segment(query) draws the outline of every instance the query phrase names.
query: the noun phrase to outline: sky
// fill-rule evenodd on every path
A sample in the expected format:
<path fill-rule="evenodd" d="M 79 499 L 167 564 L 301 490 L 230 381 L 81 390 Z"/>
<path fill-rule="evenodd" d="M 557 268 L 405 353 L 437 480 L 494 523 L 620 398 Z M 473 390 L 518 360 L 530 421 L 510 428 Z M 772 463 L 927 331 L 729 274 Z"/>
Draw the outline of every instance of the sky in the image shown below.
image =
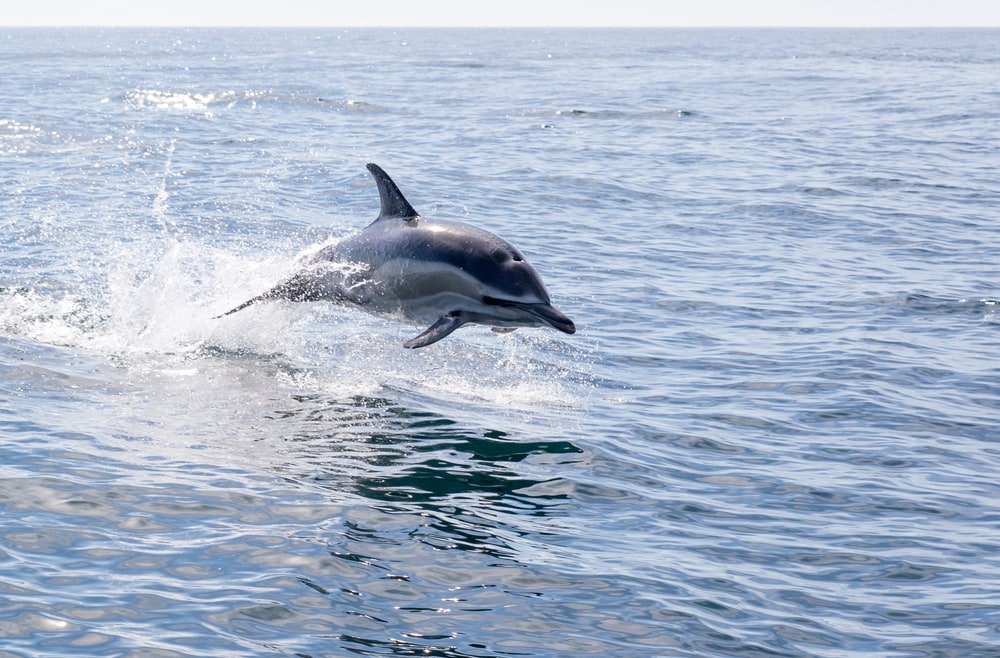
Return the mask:
<path fill-rule="evenodd" d="M 206 26 L 427 27 L 431 26 L 546 27 L 614 26 L 671 27 L 783 26 L 852 27 L 1000 27 L 1000 2 L 992 0 L 526 0 L 301 0 L 12 0 L 0 13 L 0 26 Z"/>

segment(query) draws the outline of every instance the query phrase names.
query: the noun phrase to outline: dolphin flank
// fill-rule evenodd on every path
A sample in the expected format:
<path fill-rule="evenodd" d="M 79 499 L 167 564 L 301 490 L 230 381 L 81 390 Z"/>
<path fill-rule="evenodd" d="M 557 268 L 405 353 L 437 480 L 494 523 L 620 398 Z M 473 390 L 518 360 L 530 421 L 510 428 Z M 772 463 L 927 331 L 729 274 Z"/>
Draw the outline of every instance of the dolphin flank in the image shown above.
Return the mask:
<path fill-rule="evenodd" d="M 355 306 L 370 313 L 429 326 L 420 334 L 404 343 L 405 348 L 418 348 L 433 344 L 468 323 L 484 324 L 501 333 L 521 327 L 548 326 L 568 334 L 576 332 L 573 321 L 551 305 L 549 296 L 537 272 L 514 246 L 489 232 L 464 223 L 423 218 L 412 207 L 389 176 L 378 166 L 370 162 L 367 167 L 377 183 L 380 199 L 380 212 L 377 219 L 357 234 L 321 250 L 304 261 L 303 268 L 284 281 L 218 317 L 232 314 L 260 301 L 279 299 L 295 301 L 324 301 Z"/>

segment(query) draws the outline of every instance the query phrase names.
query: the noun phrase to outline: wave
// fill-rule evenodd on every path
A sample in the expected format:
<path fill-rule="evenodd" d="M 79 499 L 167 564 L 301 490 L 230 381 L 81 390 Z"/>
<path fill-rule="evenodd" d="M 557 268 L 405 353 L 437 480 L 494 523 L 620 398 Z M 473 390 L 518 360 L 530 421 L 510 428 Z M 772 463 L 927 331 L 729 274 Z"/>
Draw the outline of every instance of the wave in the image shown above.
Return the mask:
<path fill-rule="evenodd" d="M 537 109 L 520 111 L 514 114 L 521 117 L 562 118 L 586 120 L 676 120 L 702 117 L 700 113 L 691 110 L 679 109 L 664 109 L 650 110 L 613 110 L 609 109 L 593 110 L 573 109 L 541 110 Z"/>
<path fill-rule="evenodd" d="M 42 128 L 31 123 L 25 123 L 11 119 L 1 119 L 0 124 L 0 155 L 18 155 L 30 152 L 37 144 L 53 137 L 52 135 Z"/>
<path fill-rule="evenodd" d="M 338 110 L 354 112 L 377 112 L 386 109 L 377 104 L 351 98 L 341 99 L 309 96 L 281 95 L 268 91 L 256 91 L 252 90 L 238 91 L 231 90 L 199 92 L 158 89 L 134 89 L 123 94 L 122 100 L 128 108 L 135 110 L 153 110 L 203 112 L 215 107 L 230 109 L 242 104 L 254 109 L 264 103 L 276 102 L 300 105 L 313 105 L 328 106 Z M 101 103 L 111 103 L 111 98 L 103 98 Z"/>
<path fill-rule="evenodd" d="M 240 102 L 248 102 L 252 104 L 271 96 L 265 92 L 246 91 L 240 92 L 233 91 L 209 92 L 181 92 L 153 89 L 136 89 L 125 93 L 124 102 L 133 109 L 186 110 L 202 111 L 207 109 L 211 106 L 220 105 L 231 107 Z M 101 102 L 109 102 L 109 98 Z"/>

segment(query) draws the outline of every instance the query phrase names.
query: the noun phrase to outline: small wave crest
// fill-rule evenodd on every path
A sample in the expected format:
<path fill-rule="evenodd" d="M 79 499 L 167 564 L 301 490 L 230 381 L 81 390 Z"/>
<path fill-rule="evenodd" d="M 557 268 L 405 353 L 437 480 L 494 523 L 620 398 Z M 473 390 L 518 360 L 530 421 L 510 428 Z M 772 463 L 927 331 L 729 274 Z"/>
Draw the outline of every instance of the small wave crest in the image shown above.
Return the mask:
<path fill-rule="evenodd" d="M 9 155 L 23 154 L 29 152 L 33 144 L 45 138 L 46 133 L 41 127 L 11 119 L 0 119 L 0 154 Z"/>
<path fill-rule="evenodd" d="M 385 109 L 380 105 L 356 99 L 334 99 L 322 97 L 287 95 L 282 97 L 270 92 L 247 90 L 243 91 L 227 90 L 210 92 L 178 91 L 159 89 L 134 89 L 124 94 L 123 99 L 127 107 L 134 110 L 153 110 L 187 112 L 207 112 L 217 107 L 231 109 L 241 104 L 255 110 L 261 102 L 275 101 L 298 105 L 319 105 L 343 111 L 356 112 L 380 112 Z M 110 102 L 111 98 L 104 98 L 102 102 Z"/>
<path fill-rule="evenodd" d="M 134 109 L 147 109 L 193 111 L 204 111 L 214 106 L 222 105 L 230 108 L 241 102 L 247 102 L 254 104 L 268 96 L 265 92 L 247 91 L 239 92 L 231 90 L 216 92 L 182 92 L 152 89 L 135 89 L 125 94 L 125 101 L 128 106 Z"/>

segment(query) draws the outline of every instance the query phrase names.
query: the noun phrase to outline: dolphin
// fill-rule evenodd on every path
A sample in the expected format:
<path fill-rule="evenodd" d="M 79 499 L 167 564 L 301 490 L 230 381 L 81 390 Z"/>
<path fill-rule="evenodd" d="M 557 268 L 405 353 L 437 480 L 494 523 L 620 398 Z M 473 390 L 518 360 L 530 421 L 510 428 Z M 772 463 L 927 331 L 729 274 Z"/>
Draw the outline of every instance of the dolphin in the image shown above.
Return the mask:
<path fill-rule="evenodd" d="M 229 315 L 261 301 L 280 299 L 295 301 L 324 301 L 353 306 L 373 314 L 430 326 L 402 345 L 411 349 L 432 345 L 468 323 L 486 324 L 498 332 L 508 332 L 520 327 L 548 326 L 571 335 L 576 331 L 573 321 L 554 307 L 538 273 L 512 244 L 485 230 L 460 222 L 424 218 L 412 207 L 386 172 L 374 163 L 366 165 L 378 187 L 381 208 L 378 217 L 359 233 L 319 250 L 304 261 L 302 269 L 264 293 L 254 297 L 218 317 Z"/>

